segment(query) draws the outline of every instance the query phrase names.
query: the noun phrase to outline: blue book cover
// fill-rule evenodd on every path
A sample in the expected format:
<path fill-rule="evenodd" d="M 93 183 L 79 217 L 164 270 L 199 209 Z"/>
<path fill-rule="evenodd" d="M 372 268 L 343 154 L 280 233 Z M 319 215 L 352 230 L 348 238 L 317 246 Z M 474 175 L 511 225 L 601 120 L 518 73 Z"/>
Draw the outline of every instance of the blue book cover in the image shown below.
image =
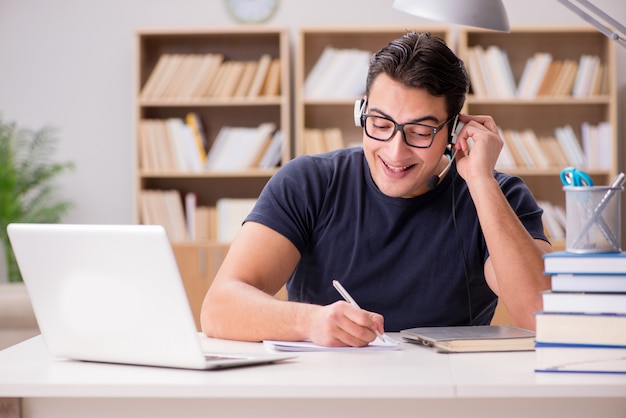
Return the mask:
<path fill-rule="evenodd" d="M 626 274 L 626 252 L 606 253 L 586 253 L 582 254 L 564 251 L 548 253 L 543 255 L 546 274 L 571 273 L 600 274 L 604 273 L 617 274 Z"/>
<path fill-rule="evenodd" d="M 626 374 L 626 347 L 623 346 L 615 347 L 579 345 L 557 344 L 546 344 L 536 343 L 535 347 L 536 357 L 535 372 L 568 373 L 595 373 Z"/>
<path fill-rule="evenodd" d="M 561 292 L 586 292 L 609 293 L 626 293 L 626 274 L 610 273 L 585 273 L 556 273 L 551 276 L 551 285 L 552 291 Z"/>

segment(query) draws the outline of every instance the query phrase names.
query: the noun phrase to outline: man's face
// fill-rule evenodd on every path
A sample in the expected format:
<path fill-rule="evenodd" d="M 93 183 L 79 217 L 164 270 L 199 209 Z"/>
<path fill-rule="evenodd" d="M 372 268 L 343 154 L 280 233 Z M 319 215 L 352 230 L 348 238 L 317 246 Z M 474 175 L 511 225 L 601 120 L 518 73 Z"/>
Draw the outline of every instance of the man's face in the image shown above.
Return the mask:
<path fill-rule="evenodd" d="M 442 156 L 446 147 L 449 126 L 444 126 L 435 136 L 432 145 L 428 148 L 413 148 L 405 143 L 400 130 L 387 142 L 370 139 L 363 130 L 363 147 L 373 180 L 381 192 L 390 197 L 411 198 L 425 193 L 429 190 L 426 184 L 431 177 L 438 174 L 446 166 Z M 421 89 L 408 88 L 393 80 L 383 72 L 372 83 L 365 113 L 376 116 L 383 116 L 401 124 L 412 122 L 433 126 L 440 126 L 448 118 L 444 97 L 436 97 Z"/>

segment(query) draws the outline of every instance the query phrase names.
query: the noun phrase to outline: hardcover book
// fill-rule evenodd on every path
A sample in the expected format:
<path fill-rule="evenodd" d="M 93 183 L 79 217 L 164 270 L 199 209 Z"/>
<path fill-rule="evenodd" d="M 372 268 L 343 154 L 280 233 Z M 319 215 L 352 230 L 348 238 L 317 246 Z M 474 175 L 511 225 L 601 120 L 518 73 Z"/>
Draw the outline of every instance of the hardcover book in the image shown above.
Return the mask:
<path fill-rule="evenodd" d="M 626 373 L 626 347 L 607 347 L 595 346 L 597 347 L 537 343 L 535 348 L 536 354 L 536 372 L 583 373 Z"/>
<path fill-rule="evenodd" d="M 626 273 L 626 252 L 612 253 L 595 253 L 581 254 L 562 251 L 544 254 L 545 274 L 570 273 L 587 273 L 591 274 L 606 273 L 621 274 Z"/>
<path fill-rule="evenodd" d="M 400 331 L 403 339 L 408 342 L 426 345 L 434 348 L 439 352 L 449 353 L 458 352 L 480 352 L 503 351 L 530 351 L 534 350 L 535 331 L 509 326 L 486 326 L 460 326 L 438 327 L 419 327 Z"/>

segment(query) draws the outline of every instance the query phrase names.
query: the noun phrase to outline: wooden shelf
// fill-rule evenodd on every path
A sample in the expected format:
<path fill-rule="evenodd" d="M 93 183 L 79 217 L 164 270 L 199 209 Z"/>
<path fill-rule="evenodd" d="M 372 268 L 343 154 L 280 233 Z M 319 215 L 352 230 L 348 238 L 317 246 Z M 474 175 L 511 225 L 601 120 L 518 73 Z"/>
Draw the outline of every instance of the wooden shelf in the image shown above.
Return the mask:
<path fill-rule="evenodd" d="M 178 190 L 182 196 L 190 192 L 198 196 L 198 205 L 213 206 L 220 197 L 257 197 L 269 178 L 275 173 L 276 169 L 249 169 L 237 171 L 188 171 L 155 169 L 143 167 L 140 159 L 140 122 L 145 119 L 166 120 L 170 118 L 184 118 L 191 111 L 201 119 L 209 150 L 220 130 L 225 126 L 244 127 L 256 127 L 263 123 L 271 122 L 282 132 L 283 138 L 280 165 L 291 159 L 291 110 L 290 45 L 288 28 L 261 26 L 247 26 L 233 28 L 150 28 L 138 30 L 136 34 L 135 141 L 137 153 L 136 184 L 137 201 L 142 190 Z M 160 59 L 166 54 L 222 55 L 223 62 L 254 61 L 265 55 L 279 61 L 280 73 L 279 96 L 233 97 L 183 95 L 179 97 L 175 93 L 166 97 L 146 97 L 142 91 Z M 139 202 L 136 211 L 136 221 L 141 222 Z"/>

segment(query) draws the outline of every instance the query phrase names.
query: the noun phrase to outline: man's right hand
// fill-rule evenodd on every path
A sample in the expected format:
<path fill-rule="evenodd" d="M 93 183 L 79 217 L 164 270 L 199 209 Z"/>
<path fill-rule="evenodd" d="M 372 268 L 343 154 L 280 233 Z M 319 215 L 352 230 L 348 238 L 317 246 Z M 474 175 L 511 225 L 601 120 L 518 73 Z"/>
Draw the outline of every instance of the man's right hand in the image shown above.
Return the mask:
<path fill-rule="evenodd" d="M 309 327 L 309 334 L 312 341 L 316 344 L 324 346 L 348 346 L 357 347 L 366 346 L 376 338 L 375 330 L 382 334 L 384 333 L 384 319 L 382 315 L 364 310 L 356 307 L 344 301 L 339 301 L 326 306 L 321 306 L 312 315 Z"/>

